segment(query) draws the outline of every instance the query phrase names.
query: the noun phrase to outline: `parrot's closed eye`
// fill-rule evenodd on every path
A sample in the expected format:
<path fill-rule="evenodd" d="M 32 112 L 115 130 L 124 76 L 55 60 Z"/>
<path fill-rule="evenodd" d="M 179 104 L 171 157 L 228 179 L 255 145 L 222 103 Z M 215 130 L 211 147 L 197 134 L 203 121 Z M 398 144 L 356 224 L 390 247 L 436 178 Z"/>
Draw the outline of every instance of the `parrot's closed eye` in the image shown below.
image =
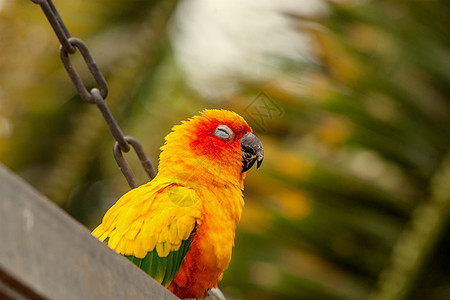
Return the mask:
<path fill-rule="evenodd" d="M 214 135 L 223 140 L 229 141 L 233 140 L 234 136 L 234 134 L 233 132 L 228 126 L 224 125 L 218 125 L 215 130 Z"/>

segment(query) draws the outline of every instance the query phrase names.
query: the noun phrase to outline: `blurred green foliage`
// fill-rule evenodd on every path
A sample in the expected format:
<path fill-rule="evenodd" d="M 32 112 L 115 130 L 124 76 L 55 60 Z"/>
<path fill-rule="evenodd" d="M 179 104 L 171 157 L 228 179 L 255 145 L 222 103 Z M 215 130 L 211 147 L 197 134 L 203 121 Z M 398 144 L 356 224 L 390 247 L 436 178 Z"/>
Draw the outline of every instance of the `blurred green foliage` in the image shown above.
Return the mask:
<path fill-rule="evenodd" d="M 261 91 L 281 113 L 250 121 L 265 146 L 266 158 L 261 170 L 249 172 L 246 182 L 244 215 L 238 229 L 233 259 L 220 286 L 230 299 L 446 299 L 450 296 L 450 240 L 449 236 L 450 136 L 450 7 L 443 1 L 362 1 L 357 6 L 330 2 L 331 12 L 327 17 L 309 21 L 319 25 L 306 29 L 317 42 L 316 53 L 322 64 L 307 71 L 295 65 L 270 82 L 248 84 L 242 92 L 215 103 L 200 97 L 187 87 L 184 75 L 177 66 L 165 33 L 177 1 L 67 1 L 55 3 L 70 31 L 88 44 L 109 84 L 110 92 L 107 101 L 124 132 L 139 139 L 155 166 L 163 139 L 172 126 L 206 108 L 222 107 L 249 117 L 249 105 Z M 128 188 L 115 163 L 112 154 L 113 140 L 99 112 L 79 99 L 59 60 L 56 38 L 39 8 L 29 1 L 4 2 L 0 15 L 0 33 L 2 37 L 0 63 L 0 160 L 91 229 L 98 224 L 102 215 Z M 147 180 L 136 158 L 131 153 L 127 157 L 141 184 Z M 95 86 L 86 69 L 79 71 L 89 85 Z M 74 57 L 75 64 L 82 69 L 81 57 Z M 292 22 L 300 24 L 302 17 L 293 15 Z"/>

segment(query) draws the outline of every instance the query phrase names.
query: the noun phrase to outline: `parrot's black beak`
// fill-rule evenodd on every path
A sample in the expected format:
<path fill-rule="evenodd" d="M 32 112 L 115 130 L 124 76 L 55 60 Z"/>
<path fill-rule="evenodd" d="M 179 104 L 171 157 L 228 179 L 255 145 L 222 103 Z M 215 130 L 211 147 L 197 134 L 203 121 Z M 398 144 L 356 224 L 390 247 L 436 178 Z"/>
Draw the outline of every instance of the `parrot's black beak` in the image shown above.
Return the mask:
<path fill-rule="evenodd" d="M 242 172 L 246 172 L 248 170 L 254 165 L 255 161 L 257 162 L 257 168 L 259 168 L 263 160 L 264 156 L 264 149 L 262 144 L 258 137 L 252 133 L 248 131 L 241 139 L 241 144 L 243 163 L 243 167 Z"/>

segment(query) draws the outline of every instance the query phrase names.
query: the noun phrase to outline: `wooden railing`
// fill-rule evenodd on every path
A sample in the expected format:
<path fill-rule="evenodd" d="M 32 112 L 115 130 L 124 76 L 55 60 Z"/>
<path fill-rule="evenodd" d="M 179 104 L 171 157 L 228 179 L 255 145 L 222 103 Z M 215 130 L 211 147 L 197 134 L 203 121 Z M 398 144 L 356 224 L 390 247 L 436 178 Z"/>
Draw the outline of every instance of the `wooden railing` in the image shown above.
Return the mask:
<path fill-rule="evenodd" d="M 124 258 L 93 237 L 87 229 L 9 170 L 0 165 L 0 299 L 61 299 L 68 300 L 109 299 L 142 299 L 151 300 L 178 299 L 150 277 Z"/>

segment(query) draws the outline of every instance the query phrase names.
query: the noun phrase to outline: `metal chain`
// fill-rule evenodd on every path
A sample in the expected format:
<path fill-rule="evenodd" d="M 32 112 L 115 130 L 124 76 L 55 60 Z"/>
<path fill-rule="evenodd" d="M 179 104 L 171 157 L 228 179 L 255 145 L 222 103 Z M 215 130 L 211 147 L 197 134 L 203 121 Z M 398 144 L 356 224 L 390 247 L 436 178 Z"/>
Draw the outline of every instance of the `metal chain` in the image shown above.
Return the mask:
<path fill-rule="evenodd" d="M 30 0 L 40 6 L 52 27 L 61 45 L 59 51 L 62 62 L 78 93 L 83 100 L 91 104 L 95 104 L 100 111 L 116 141 L 114 145 L 114 156 L 117 163 L 131 188 L 136 188 L 138 184 L 129 166 L 123 156 L 123 152 L 128 152 L 133 148 L 149 178 L 151 180 L 156 176 L 156 172 L 138 140 L 129 136 L 124 136 L 105 101 L 108 94 L 108 85 L 103 75 L 99 69 L 90 53 L 88 48 L 82 40 L 72 37 L 69 32 L 52 1 L 50 0 Z M 93 89 L 89 92 L 78 74 L 71 61 L 69 56 L 76 53 L 79 50 L 90 72 L 94 78 L 98 87 Z"/>

